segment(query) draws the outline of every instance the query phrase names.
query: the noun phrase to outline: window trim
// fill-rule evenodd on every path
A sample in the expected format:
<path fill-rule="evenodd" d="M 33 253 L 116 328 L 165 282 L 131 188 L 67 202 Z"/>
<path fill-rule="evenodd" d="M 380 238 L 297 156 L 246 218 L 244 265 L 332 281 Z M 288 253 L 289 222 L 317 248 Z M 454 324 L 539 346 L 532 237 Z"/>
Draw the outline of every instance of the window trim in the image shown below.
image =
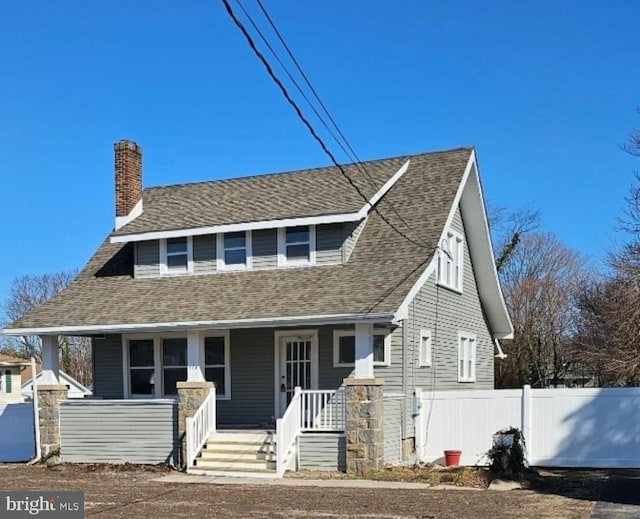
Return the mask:
<path fill-rule="evenodd" d="M 164 379 L 164 367 L 162 363 L 162 339 L 172 338 L 188 338 L 185 331 L 179 332 L 162 332 L 144 333 L 122 334 L 122 341 L 123 395 L 125 399 L 177 399 L 175 395 L 163 395 Z M 130 340 L 152 340 L 154 351 L 154 392 L 150 394 L 131 394 L 130 379 L 130 361 L 129 344 Z M 225 342 L 225 396 L 216 391 L 216 400 L 231 400 L 231 394 L 230 330 L 221 329 L 209 329 L 198 332 L 198 342 L 203 361 L 202 371 L 204 377 L 204 337 L 223 337 Z M 188 343 L 187 345 L 187 371 L 188 369 Z"/>
<path fill-rule="evenodd" d="M 252 232 L 248 230 L 244 232 L 245 234 L 245 265 L 226 265 L 225 258 L 225 250 L 241 250 L 242 248 L 235 247 L 226 249 L 224 245 L 224 238 L 225 234 L 231 234 L 231 232 L 225 233 L 218 233 L 216 236 L 216 259 L 217 269 L 220 271 L 235 271 L 251 269 L 253 262 L 252 239 Z M 233 231 L 236 232 L 242 232 L 244 231 Z"/>
<path fill-rule="evenodd" d="M 458 382 L 465 383 L 471 383 L 476 382 L 476 362 L 477 338 L 475 334 L 462 331 L 458 331 L 458 350 L 457 361 Z M 465 374 L 463 369 L 461 374 L 460 363 L 462 359 L 461 354 L 463 351 L 463 340 L 471 341 L 471 365 L 470 369 L 471 373 Z M 465 358 L 465 362 L 469 361 Z"/>
<path fill-rule="evenodd" d="M 419 336 L 419 367 L 429 367 L 432 365 L 433 351 L 432 335 L 431 330 L 421 329 Z M 423 343 L 424 339 L 427 339 L 427 353 L 423 348 Z"/>
<path fill-rule="evenodd" d="M 219 367 L 219 365 L 207 365 L 206 362 L 205 348 L 205 338 L 212 338 L 221 337 L 224 341 L 224 356 L 225 362 L 224 366 L 225 372 L 225 392 L 223 396 L 216 390 L 216 400 L 231 400 L 231 374 L 230 351 L 230 334 L 228 330 L 224 331 L 205 331 L 200 336 L 202 350 L 204 362 L 203 367 L 203 376 L 206 372 L 206 367 Z"/>
<path fill-rule="evenodd" d="M 339 361 L 340 357 L 340 338 L 350 336 L 355 337 L 355 330 L 333 330 L 333 367 L 355 367 L 355 363 L 342 363 Z M 376 329 L 373 333 L 374 336 L 378 335 L 384 337 L 383 343 L 384 347 L 384 361 L 374 361 L 374 367 L 387 367 L 391 365 L 391 331 L 383 330 Z"/>
<path fill-rule="evenodd" d="M 11 369 L 6 367 L 0 367 L 0 393 L 3 394 L 8 395 L 13 393 L 13 385 L 10 379 L 12 377 L 13 373 Z M 10 391 L 8 391 L 8 386 L 12 386 Z M 9 382 L 6 381 L 9 379 Z"/>
<path fill-rule="evenodd" d="M 286 240 L 286 229 L 293 227 L 305 227 L 303 224 L 302 226 L 278 227 L 277 238 L 278 267 L 291 267 L 315 265 L 316 263 L 316 225 L 308 225 L 309 231 L 309 260 L 288 260 L 286 254 L 286 249 L 287 245 Z M 308 242 L 297 242 L 297 244 L 302 244 Z"/>
<path fill-rule="evenodd" d="M 439 252 L 437 284 L 444 287 L 459 293 L 463 292 L 464 270 L 464 238 L 461 233 L 449 228 L 446 232 L 441 244 Z M 444 249 L 444 242 L 450 243 L 452 239 L 455 239 L 455 251 L 451 259 L 448 254 Z M 452 275 L 452 283 L 448 283 L 445 277 L 446 265 L 450 263 L 453 270 Z"/>
<path fill-rule="evenodd" d="M 186 236 L 187 254 L 187 269 L 184 271 L 171 271 L 168 266 L 168 256 L 175 256 L 184 254 L 167 253 L 167 240 L 170 238 L 160 239 L 160 276 L 171 276 L 188 275 L 193 273 L 193 241 L 191 236 Z"/>

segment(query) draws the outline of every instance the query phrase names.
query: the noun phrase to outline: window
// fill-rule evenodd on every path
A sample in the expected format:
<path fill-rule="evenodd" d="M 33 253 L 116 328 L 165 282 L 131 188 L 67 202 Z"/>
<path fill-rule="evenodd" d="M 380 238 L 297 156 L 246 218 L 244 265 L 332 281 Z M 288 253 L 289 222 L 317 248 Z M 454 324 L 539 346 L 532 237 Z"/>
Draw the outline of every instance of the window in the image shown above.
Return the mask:
<path fill-rule="evenodd" d="M 123 352 L 126 358 L 123 368 L 125 375 L 125 393 L 132 398 L 141 397 L 152 398 L 177 396 L 177 383 L 188 380 L 188 338 L 177 332 L 164 332 L 166 333 L 144 334 L 126 337 L 123 343 Z M 200 353 L 204 352 L 202 367 L 205 379 L 216 383 L 216 398 L 226 400 L 230 399 L 230 372 L 229 333 L 221 331 L 207 332 L 197 333 L 197 343 Z"/>
<path fill-rule="evenodd" d="M 205 353 L 205 380 L 214 382 L 216 389 L 216 398 L 230 399 L 230 382 L 228 361 L 229 355 L 226 342 L 224 336 L 218 337 L 205 337 L 204 341 Z"/>
<path fill-rule="evenodd" d="M 282 229 L 279 229 L 279 265 L 290 265 L 311 264 L 315 263 L 315 226 L 296 226 Z"/>
<path fill-rule="evenodd" d="M 168 396 L 177 395 L 176 383 L 180 381 L 187 381 L 187 338 L 162 339 L 162 345 L 163 395 Z"/>
<path fill-rule="evenodd" d="M 458 337 L 458 378 L 459 382 L 474 382 L 475 380 L 476 339 L 475 335 L 463 332 L 459 332 Z"/>
<path fill-rule="evenodd" d="M 432 360 L 432 339 L 430 330 L 420 330 L 419 353 L 419 366 L 422 367 L 431 366 Z"/>
<path fill-rule="evenodd" d="M 129 383 L 130 393 L 133 395 L 154 395 L 155 391 L 154 384 L 155 379 L 154 372 L 154 343 L 152 339 L 144 340 L 129 340 L 129 374 L 130 378 Z"/>
<path fill-rule="evenodd" d="M 221 270 L 234 270 L 243 269 L 249 267 L 251 256 L 250 252 L 251 244 L 251 232 L 240 231 L 242 232 L 236 232 L 226 233 L 218 235 L 218 268 Z"/>
<path fill-rule="evenodd" d="M 450 230 L 442 241 L 441 248 L 439 255 L 439 272 L 438 281 L 440 285 L 462 292 L 463 264 L 464 255 L 463 252 L 463 238 L 457 233 Z"/>
<path fill-rule="evenodd" d="M 166 275 L 179 274 L 183 274 L 192 272 L 192 241 L 190 237 L 182 237 L 178 238 L 170 238 L 161 241 L 161 273 Z"/>
<path fill-rule="evenodd" d="M 12 374 L 11 370 L 0 371 L 0 393 L 12 393 Z"/>
<path fill-rule="evenodd" d="M 336 330 L 334 333 L 334 367 L 351 366 L 355 366 L 355 331 L 348 331 Z M 374 366 L 388 366 L 390 363 L 390 352 L 389 335 L 385 333 L 374 332 L 373 339 L 374 361 Z"/>

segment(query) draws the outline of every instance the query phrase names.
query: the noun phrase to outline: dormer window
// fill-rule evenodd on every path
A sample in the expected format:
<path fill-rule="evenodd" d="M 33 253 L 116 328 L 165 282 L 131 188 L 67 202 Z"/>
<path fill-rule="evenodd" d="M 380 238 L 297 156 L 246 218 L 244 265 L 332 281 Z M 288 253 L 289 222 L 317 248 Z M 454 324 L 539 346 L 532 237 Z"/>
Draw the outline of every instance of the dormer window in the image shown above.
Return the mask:
<path fill-rule="evenodd" d="M 184 274 L 192 272 L 192 242 L 190 237 L 181 237 L 177 238 L 169 238 L 161 241 L 161 273 L 166 275 L 179 274 Z"/>
<path fill-rule="evenodd" d="M 251 235 L 250 231 L 243 231 L 239 232 L 222 233 L 218 237 L 218 256 L 219 260 L 218 267 L 222 270 L 235 270 L 249 268 L 251 257 L 250 251 L 251 247 Z"/>
<path fill-rule="evenodd" d="M 294 227 L 289 227 L 279 230 L 279 265 L 283 266 L 294 265 L 315 264 L 315 226 L 296 226 Z"/>

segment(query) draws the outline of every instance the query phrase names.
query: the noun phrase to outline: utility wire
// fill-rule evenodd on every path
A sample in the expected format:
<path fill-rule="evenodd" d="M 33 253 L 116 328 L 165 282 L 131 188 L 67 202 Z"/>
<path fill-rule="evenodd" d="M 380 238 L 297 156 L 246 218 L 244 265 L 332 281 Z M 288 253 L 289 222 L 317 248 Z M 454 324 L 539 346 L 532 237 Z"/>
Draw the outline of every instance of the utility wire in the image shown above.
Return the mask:
<path fill-rule="evenodd" d="M 284 39 L 273 20 L 260 0 L 257 0 L 259 7 L 284 48 L 331 123 L 339 135 L 351 154 L 349 154 L 343 145 L 329 128 L 328 125 L 309 100 L 264 36 L 240 2 L 240 0 L 236 0 L 251 23 L 271 51 L 294 84 L 311 107 L 313 111 L 343 151 L 363 174 L 375 190 L 380 189 L 357 154 L 320 97 L 313 85 Z M 413 235 L 425 245 L 427 245 L 426 241 L 411 226 L 387 198 L 383 198 L 383 200 L 397 216 L 402 223 L 413 233 Z"/>
<path fill-rule="evenodd" d="M 253 39 L 242 23 L 236 16 L 228 0 L 222 0 L 224 6 L 228 14 L 234 23 L 241 32 L 252 50 L 256 56 L 262 63 L 270 77 L 276 84 L 287 101 L 294 110 L 297 116 L 306 127 L 312 136 L 318 143 L 323 151 L 355 190 L 368 204 L 369 200 L 337 161 L 322 139 L 318 135 L 312 126 L 303 114 L 297 104 L 291 97 L 286 88 L 274 72 L 272 68 L 264 56 L 256 46 Z M 377 205 L 371 207 L 380 217 L 384 222 L 405 239 L 418 247 L 423 248 L 432 249 L 425 242 L 421 243 L 408 236 L 394 225 L 388 218 L 381 213 Z"/>

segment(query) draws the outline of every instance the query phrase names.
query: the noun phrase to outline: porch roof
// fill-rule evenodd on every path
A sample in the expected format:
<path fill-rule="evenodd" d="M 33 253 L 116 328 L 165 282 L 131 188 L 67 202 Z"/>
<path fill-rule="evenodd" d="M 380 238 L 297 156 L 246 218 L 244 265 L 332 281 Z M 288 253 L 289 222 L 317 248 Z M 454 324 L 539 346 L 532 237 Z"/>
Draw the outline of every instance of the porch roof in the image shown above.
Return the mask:
<path fill-rule="evenodd" d="M 407 171 L 386 194 L 377 206 L 384 216 L 384 220 L 375 210 L 371 212 L 347 264 L 310 267 L 221 273 L 212 275 L 164 277 L 147 279 L 133 279 L 133 247 L 131 243 L 113 243 L 107 238 L 69 288 L 11 325 L 4 332 L 11 334 L 85 332 L 160 327 L 171 323 L 174 327 L 222 323 L 239 326 L 243 323 L 299 321 L 312 317 L 318 319 L 340 316 L 354 321 L 360 319 L 383 320 L 394 314 L 432 259 L 473 150 L 469 147 L 454 150 L 388 159 L 375 163 L 392 174 L 410 158 L 410 163 Z M 327 168 L 327 178 L 335 178 L 335 168 Z M 425 245 L 420 246 L 408 240 L 407 236 Z"/>

